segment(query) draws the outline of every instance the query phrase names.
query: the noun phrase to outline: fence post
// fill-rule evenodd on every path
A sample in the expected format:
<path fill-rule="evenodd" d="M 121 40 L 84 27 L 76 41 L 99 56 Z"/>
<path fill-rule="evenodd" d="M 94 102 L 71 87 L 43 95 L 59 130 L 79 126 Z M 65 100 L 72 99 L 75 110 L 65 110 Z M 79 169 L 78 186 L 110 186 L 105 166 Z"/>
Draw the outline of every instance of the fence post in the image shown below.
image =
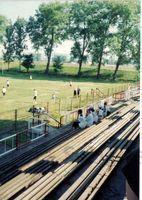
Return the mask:
<path fill-rule="evenodd" d="M 33 104 L 33 110 L 32 115 L 33 113 L 33 119 L 35 115 L 35 114 L 34 110 L 35 106 Z"/>
<path fill-rule="evenodd" d="M 70 109 L 72 112 L 73 104 L 73 98 L 71 98 L 71 102 Z"/>
<path fill-rule="evenodd" d="M 107 96 L 109 97 L 110 93 L 110 89 L 108 88 Z"/>
<path fill-rule="evenodd" d="M 81 106 L 81 96 L 79 96 L 79 109 Z"/>
<path fill-rule="evenodd" d="M 113 96 L 113 88 L 111 88 L 111 96 Z"/>
<path fill-rule="evenodd" d="M 88 94 L 87 92 L 86 99 L 86 106 L 88 103 Z"/>
<path fill-rule="evenodd" d="M 61 116 L 60 119 L 60 128 L 63 124 L 63 120 L 64 116 Z"/>
<path fill-rule="evenodd" d="M 123 91 L 125 91 L 125 85 L 123 85 Z"/>
<path fill-rule="evenodd" d="M 49 112 L 49 102 L 47 102 L 46 107 L 46 111 Z"/>
<path fill-rule="evenodd" d="M 17 116 L 18 112 L 17 114 L 17 109 L 15 109 L 15 132 L 17 129 Z"/>
<path fill-rule="evenodd" d="M 93 99 L 93 103 L 94 103 L 95 97 L 94 91 L 92 95 Z"/>
<path fill-rule="evenodd" d="M 16 148 L 20 147 L 19 146 L 19 141 L 18 134 L 16 134 Z"/>
<path fill-rule="evenodd" d="M 59 115 L 61 112 L 61 99 L 59 97 Z"/>

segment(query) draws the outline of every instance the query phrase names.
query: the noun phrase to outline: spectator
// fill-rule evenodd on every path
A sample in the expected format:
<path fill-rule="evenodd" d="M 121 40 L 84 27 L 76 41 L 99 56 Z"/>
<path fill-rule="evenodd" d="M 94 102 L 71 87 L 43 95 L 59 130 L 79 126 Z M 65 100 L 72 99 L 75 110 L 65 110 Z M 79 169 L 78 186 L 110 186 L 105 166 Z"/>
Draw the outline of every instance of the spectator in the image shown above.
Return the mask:
<path fill-rule="evenodd" d="M 104 108 L 104 100 L 101 100 L 100 103 L 99 107 L 100 106 L 103 110 Z"/>
<path fill-rule="evenodd" d="M 103 114 L 105 117 L 109 115 L 110 114 L 111 114 L 110 108 L 107 104 L 107 102 L 104 102 L 104 110 L 103 108 L 104 113 Z"/>
<path fill-rule="evenodd" d="M 89 108 L 86 113 L 86 117 L 87 127 L 91 127 L 89 126 L 93 125 L 93 121 L 94 121 L 92 113 Z"/>
<path fill-rule="evenodd" d="M 86 127 L 87 123 L 84 116 L 83 117 L 83 113 L 81 109 L 79 109 L 78 112 L 77 122 L 76 120 L 73 124 L 73 126 L 75 129 L 81 127 L 79 128 L 83 128 L 82 129 Z"/>
<path fill-rule="evenodd" d="M 7 95 L 6 94 L 6 89 L 3 85 L 2 92 L 3 96 Z"/>
<path fill-rule="evenodd" d="M 36 113 L 37 114 L 41 114 L 45 113 L 45 108 L 43 107 L 32 107 L 27 111 L 35 114 Z"/>
<path fill-rule="evenodd" d="M 92 106 L 90 109 L 91 113 L 92 111 L 93 119 L 93 123 L 97 124 L 99 120 L 97 113 Z"/>
<path fill-rule="evenodd" d="M 32 75 L 30 75 L 30 80 L 32 80 Z"/>

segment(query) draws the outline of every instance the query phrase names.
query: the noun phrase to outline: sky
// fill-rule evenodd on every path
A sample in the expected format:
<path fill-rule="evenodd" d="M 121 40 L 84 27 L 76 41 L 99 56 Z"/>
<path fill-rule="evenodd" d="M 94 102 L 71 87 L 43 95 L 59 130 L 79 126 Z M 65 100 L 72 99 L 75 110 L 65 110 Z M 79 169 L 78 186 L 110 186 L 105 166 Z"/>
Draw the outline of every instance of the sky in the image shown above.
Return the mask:
<path fill-rule="evenodd" d="M 5 16 L 13 22 L 18 18 L 16 17 L 22 17 L 26 19 L 30 18 L 28 17 L 35 14 L 35 10 L 39 8 L 37 7 L 42 3 L 49 3 L 54 1 L 52 0 L 0 0 L 0 15 L 4 15 Z M 70 54 L 70 50 L 72 46 L 72 41 L 68 41 L 70 40 L 63 42 L 63 44 L 62 45 L 58 45 L 57 49 L 56 47 L 54 53 L 57 54 L 63 54 L 68 55 Z M 62 2 L 66 0 L 60 0 Z"/>

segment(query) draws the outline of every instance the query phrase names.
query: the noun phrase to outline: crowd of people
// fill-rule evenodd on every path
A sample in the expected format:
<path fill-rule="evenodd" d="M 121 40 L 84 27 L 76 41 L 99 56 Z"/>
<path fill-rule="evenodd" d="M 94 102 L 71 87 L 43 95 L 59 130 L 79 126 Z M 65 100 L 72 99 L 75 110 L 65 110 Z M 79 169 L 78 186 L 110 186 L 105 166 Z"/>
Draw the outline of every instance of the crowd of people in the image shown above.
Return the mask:
<path fill-rule="evenodd" d="M 96 111 L 92 105 L 91 107 L 87 109 L 86 114 L 87 115 L 83 115 L 83 113 L 82 109 L 79 109 L 78 112 L 77 120 L 73 123 L 73 128 L 78 129 L 76 128 L 81 128 L 81 129 L 92 126 L 94 124 L 98 124 L 103 118 L 107 116 L 111 113 L 111 109 L 110 106 L 107 105 L 107 102 L 105 102 L 101 105 L 99 105 L 97 110 Z"/>
<path fill-rule="evenodd" d="M 46 109 L 43 107 L 32 107 L 27 111 L 32 113 L 35 114 L 42 114 L 46 112 Z"/>

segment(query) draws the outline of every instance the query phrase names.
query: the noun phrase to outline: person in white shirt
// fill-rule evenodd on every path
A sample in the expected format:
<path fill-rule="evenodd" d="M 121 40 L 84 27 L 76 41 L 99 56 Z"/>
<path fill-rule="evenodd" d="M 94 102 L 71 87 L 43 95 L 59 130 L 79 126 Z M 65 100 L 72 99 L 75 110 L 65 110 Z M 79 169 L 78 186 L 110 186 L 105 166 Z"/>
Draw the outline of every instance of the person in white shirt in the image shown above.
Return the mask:
<path fill-rule="evenodd" d="M 104 109 L 104 100 L 101 100 L 99 106 L 100 107 L 103 109 Z"/>
<path fill-rule="evenodd" d="M 83 113 L 81 109 L 79 109 L 78 112 L 77 122 L 76 120 L 73 124 L 73 128 L 77 129 L 75 128 L 82 128 L 80 129 L 86 128 L 87 124 L 85 117 L 84 118 Z"/>
<path fill-rule="evenodd" d="M 54 102 L 55 103 L 56 98 L 55 91 L 52 95 L 52 99 Z"/>
<path fill-rule="evenodd" d="M 9 87 L 10 85 L 10 83 L 8 79 L 6 82 L 6 86 Z"/>
<path fill-rule="evenodd" d="M 69 81 L 69 86 L 72 87 L 72 83 L 73 82 Z"/>
<path fill-rule="evenodd" d="M 96 111 L 95 111 L 93 107 L 90 108 L 90 109 L 92 113 L 93 117 L 93 121 L 96 125 L 98 123 L 99 119 L 99 118 Z"/>
<path fill-rule="evenodd" d="M 36 101 L 37 99 L 37 91 L 38 90 L 34 89 L 34 95 L 33 100 Z"/>
<path fill-rule="evenodd" d="M 6 94 L 6 88 L 4 87 L 3 86 L 2 91 L 3 96 L 7 95 Z"/>
<path fill-rule="evenodd" d="M 84 128 L 86 128 L 87 124 L 85 117 L 83 115 L 79 115 L 81 116 L 78 118 L 79 123 L 79 127 L 83 129 Z"/>
<path fill-rule="evenodd" d="M 32 80 L 32 75 L 30 75 L 30 80 Z"/>
<path fill-rule="evenodd" d="M 93 125 L 94 120 L 93 117 L 92 113 L 89 108 L 86 113 L 86 117 L 87 127 L 91 127 L 89 126 Z"/>

